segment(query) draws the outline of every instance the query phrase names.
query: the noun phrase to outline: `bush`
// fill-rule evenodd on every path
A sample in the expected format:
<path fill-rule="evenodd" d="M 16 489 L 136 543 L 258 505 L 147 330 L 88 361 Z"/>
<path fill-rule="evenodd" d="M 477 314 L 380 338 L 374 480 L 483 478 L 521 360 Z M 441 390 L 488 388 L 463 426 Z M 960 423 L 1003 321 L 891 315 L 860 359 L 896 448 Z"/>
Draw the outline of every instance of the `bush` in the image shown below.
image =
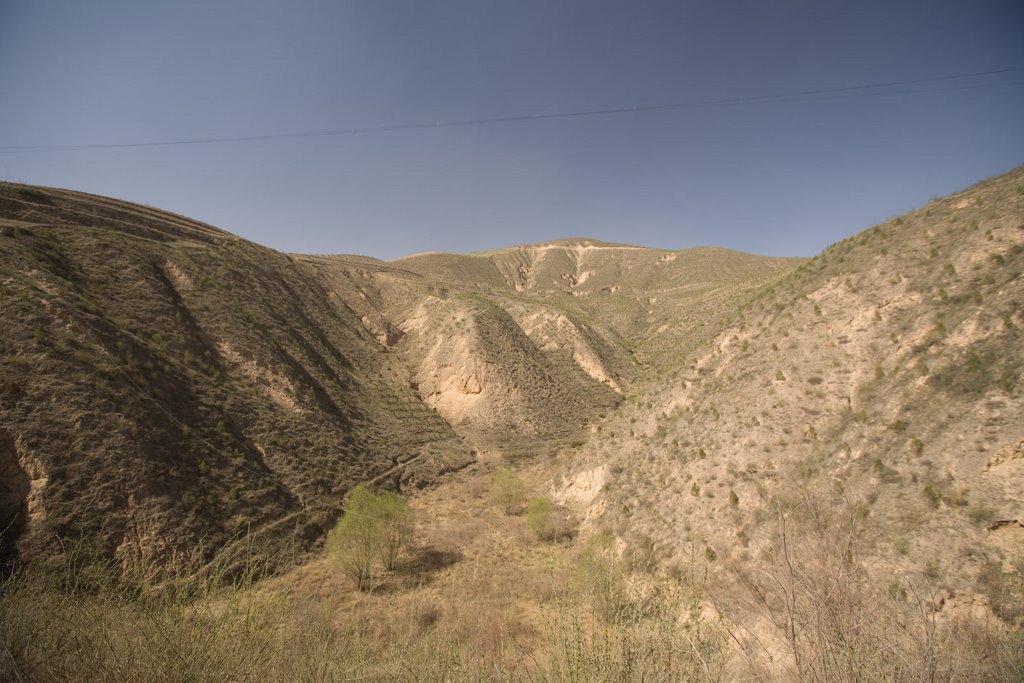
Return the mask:
<path fill-rule="evenodd" d="M 517 475 L 509 468 L 503 467 L 496 472 L 491 485 L 491 496 L 495 503 L 507 514 L 516 514 L 522 506 L 525 496 L 523 484 Z"/>
<path fill-rule="evenodd" d="M 326 543 L 329 554 L 336 560 L 342 569 L 354 582 L 360 591 L 367 587 L 378 558 L 386 570 L 394 569 L 401 552 L 412 541 L 412 516 L 407 503 L 401 495 L 391 492 L 376 495 L 363 486 L 358 486 L 346 496 L 344 506 L 346 512 L 329 534 Z"/>
<path fill-rule="evenodd" d="M 536 535 L 539 539 L 550 539 L 554 534 L 554 528 L 552 520 L 553 505 L 550 499 L 546 497 L 535 497 L 528 502 L 526 510 L 526 524 Z"/>
<path fill-rule="evenodd" d="M 374 494 L 364 487 L 360 486 L 350 492 L 345 498 L 345 513 L 327 537 L 326 545 L 330 554 L 340 566 L 343 572 L 353 580 L 358 590 L 363 590 L 368 584 L 376 557 L 379 543 L 379 532 L 372 517 L 372 511 Z"/>
<path fill-rule="evenodd" d="M 766 569 L 739 574 L 752 599 L 742 602 L 746 620 L 753 607 L 783 645 L 782 657 L 777 649 L 765 647 L 763 637 L 747 638 L 737 629 L 736 640 L 749 659 L 755 680 L 823 681 L 828 680 L 1020 680 L 1024 664 L 1020 634 L 986 620 L 969 618 L 946 621 L 937 620 L 912 582 L 904 576 L 885 587 L 857 561 L 860 532 L 849 500 L 839 493 L 829 496 L 809 491 L 789 503 L 788 512 L 778 509 L 778 526 L 772 533 L 770 561 Z M 939 576 L 941 567 L 935 562 L 926 563 L 925 575 Z"/>
<path fill-rule="evenodd" d="M 380 526 L 380 541 L 379 554 L 384 568 L 389 571 L 394 569 L 402 550 L 410 544 L 413 534 L 412 514 L 407 501 L 400 494 L 393 492 L 385 492 L 377 496 L 377 504 L 378 522 Z"/>

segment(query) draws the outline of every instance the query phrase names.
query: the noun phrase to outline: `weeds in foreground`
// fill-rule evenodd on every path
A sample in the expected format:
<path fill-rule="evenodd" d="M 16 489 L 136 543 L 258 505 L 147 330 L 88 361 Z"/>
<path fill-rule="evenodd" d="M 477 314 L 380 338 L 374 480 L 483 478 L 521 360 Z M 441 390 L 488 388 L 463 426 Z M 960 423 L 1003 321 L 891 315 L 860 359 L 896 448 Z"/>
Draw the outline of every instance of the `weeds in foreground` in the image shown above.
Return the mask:
<path fill-rule="evenodd" d="M 881 587 L 863 568 L 858 556 L 859 528 L 855 507 L 838 488 L 826 495 L 804 491 L 788 504 L 778 504 L 775 540 L 766 550 L 766 562 L 756 570 L 735 569 L 745 590 L 745 598 L 733 602 L 731 624 L 762 623 L 760 630 L 733 628 L 731 635 L 742 652 L 747 676 L 755 680 L 837 681 L 843 680 L 958 681 L 1024 681 L 1024 640 L 1021 633 L 993 617 L 987 620 L 965 614 L 940 615 L 938 601 L 926 594 L 908 578 L 899 578 Z"/>
<path fill-rule="evenodd" d="M 272 580 L 272 590 L 257 582 L 258 572 L 245 572 L 232 581 L 213 573 L 184 591 L 172 583 L 157 589 L 129 589 L 117 582 L 84 585 L 73 577 L 84 569 L 67 563 L 68 574 L 54 576 L 38 570 L 21 572 L 0 585 L 0 679 L 63 681 L 175 680 L 179 681 L 350 680 L 505 680 L 560 681 L 716 680 L 726 641 L 700 615 L 698 594 L 635 582 L 606 545 L 593 546 L 577 568 L 565 568 L 535 582 L 548 597 L 533 596 L 541 613 L 526 619 L 519 601 L 459 600 L 460 586 L 377 594 L 349 590 L 312 596 L 285 577 Z M 329 571 L 339 572 L 333 563 L 323 563 Z M 347 584 L 339 576 L 329 586 Z"/>
<path fill-rule="evenodd" d="M 546 577 L 523 577 L 537 589 L 489 600 L 464 584 L 426 585 L 370 594 L 341 587 L 349 583 L 334 564 L 325 561 L 312 589 L 286 576 L 264 581 L 261 565 L 197 573 L 189 570 L 155 588 L 132 587 L 124 581 L 84 582 L 78 577 L 110 575 L 68 562 L 56 573 L 29 568 L 0 583 L 0 679 L 29 681 L 223 681 L 471 680 L 540 681 L 899 680 L 1024 681 L 1024 639 L 998 622 L 940 620 L 911 583 L 884 590 L 872 584 L 857 562 L 857 518 L 839 496 L 825 499 L 810 497 L 779 511 L 778 534 L 763 570 L 739 572 L 747 599 L 712 600 L 694 561 L 671 581 L 619 558 L 613 537 L 599 535 L 576 550 L 567 549 Z"/>

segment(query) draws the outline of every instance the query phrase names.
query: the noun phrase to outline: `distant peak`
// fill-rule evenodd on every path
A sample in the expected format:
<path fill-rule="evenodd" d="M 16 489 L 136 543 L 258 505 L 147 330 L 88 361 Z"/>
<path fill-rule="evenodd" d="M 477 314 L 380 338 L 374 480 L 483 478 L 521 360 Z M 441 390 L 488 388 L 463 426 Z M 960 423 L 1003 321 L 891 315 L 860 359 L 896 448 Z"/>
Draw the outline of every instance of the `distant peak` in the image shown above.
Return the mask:
<path fill-rule="evenodd" d="M 613 243 L 595 239 L 582 237 L 574 237 L 527 245 L 522 248 L 553 247 L 576 248 L 643 248 L 632 245 Z"/>
<path fill-rule="evenodd" d="M 513 246 L 468 254 L 472 256 L 491 256 L 519 251 L 528 251 L 533 252 L 546 250 L 561 249 L 570 250 L 578 252 L 602 249 L 615 249 L 645 250 L 649 248 L 626 244 L 613 243 L 595 239 L 582 237 L 574 237 Z"/>

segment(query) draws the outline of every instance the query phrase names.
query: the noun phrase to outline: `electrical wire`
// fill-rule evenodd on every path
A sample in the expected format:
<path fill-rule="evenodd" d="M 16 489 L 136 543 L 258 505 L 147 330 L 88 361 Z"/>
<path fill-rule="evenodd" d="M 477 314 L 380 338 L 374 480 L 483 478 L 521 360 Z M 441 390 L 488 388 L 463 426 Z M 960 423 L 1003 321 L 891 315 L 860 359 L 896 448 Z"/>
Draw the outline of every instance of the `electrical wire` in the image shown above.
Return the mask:
<path fill-rule="evenodd" d="M 1015 86 L 1024 85 L 1024 81 L 953 85 L 943 87 L 857 92 L 861 91 L 938 82 L 1024 71 L 1024 67 L 1012 67 L 1001 69 L 924 78 L 733 98 L 725 98 L 627 107 L 495 117 L 343 128 L 338 129 L 238 136 L 213 137 L 162 141 L 22 146 L 0 146 L 0 154 L 15 154 L 48 152 L 158 147 L 255 142 L 310 138 L 351 136 L 416 130 L 488 125 L 517 122 L 575 118 L 696 108 L 815 101 L 822 100 L 886 96 Z"/>

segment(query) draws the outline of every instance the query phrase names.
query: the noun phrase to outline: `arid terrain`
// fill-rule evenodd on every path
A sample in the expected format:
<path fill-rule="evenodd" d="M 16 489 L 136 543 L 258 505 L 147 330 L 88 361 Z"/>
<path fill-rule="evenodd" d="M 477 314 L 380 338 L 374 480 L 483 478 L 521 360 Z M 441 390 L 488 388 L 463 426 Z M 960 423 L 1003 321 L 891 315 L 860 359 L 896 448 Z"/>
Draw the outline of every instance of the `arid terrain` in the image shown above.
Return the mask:
<path fill-rule="evenodd" d="M 811 259 L 762 257 L 716 248 L 667 251 L 574 238 L 466 255 L 426 253 L 386 262 L 364 256 L 283 254 L 165 211 L 68 190 L 0 183 L 0 517 L 5 578 L 0 616 L 5 624 L 0 676 L 11 680 L 144 679 L 174 669 L 178 680 L 1017 680 L 1024 675 L 1024 276 L 1024 169 L 1017 169 L 857 233 Z M 357 590 L 325 540 L 344 513 L 345 497 L 359 486 L 403 494 L 415 522 L 398 562 Z"/>

